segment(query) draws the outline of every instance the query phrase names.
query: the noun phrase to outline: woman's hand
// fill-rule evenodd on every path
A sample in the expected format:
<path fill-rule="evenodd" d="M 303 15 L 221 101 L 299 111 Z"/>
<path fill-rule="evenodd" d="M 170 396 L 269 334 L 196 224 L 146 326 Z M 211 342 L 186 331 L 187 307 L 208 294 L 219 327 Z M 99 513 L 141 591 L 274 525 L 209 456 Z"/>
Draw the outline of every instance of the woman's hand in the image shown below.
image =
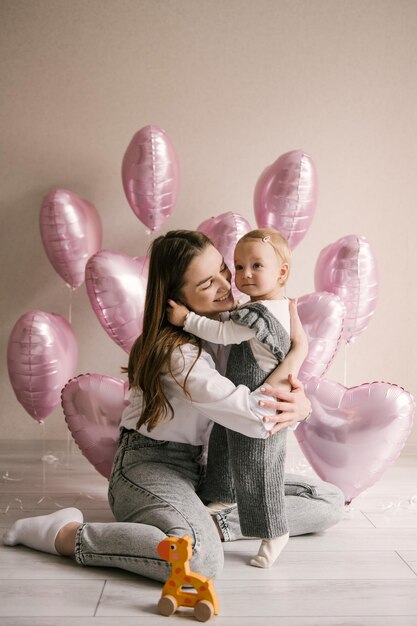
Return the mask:
<path fill-rule="evenodd" d="M 190 311 L 185 305 L 176 303 L 174 300 L 168 300 L 167 314 L 168 320 L 172 325 L 177 326 L 183 327 L 187 316 Z"/>
<path fill-rule="evenodd" d="M 263 417 L 263 422 L 275 423 L 269 434 L 274 434 L 280 430 L 296 423 L 302 421 L 308 417 L 311 411 L 311 404 L 304 392 L 303 384 L 296 378 L 290 374 L 288 380 L 291 387 L 291 391 L 286 391 L 276 386 L 262 388 L 262 393 L 271 398 L 260 402 L 260 405 L 275 409 L 277 413 L 276 416 Z"/>

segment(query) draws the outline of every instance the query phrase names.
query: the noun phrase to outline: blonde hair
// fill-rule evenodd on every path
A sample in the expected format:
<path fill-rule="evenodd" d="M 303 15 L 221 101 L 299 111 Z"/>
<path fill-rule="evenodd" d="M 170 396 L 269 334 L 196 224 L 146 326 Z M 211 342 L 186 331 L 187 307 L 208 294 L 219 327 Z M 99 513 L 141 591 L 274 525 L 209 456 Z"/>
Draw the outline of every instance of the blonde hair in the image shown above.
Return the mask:
<path fill-rule="evenodd" d="M 288 279 L 291 263 L 291 251 L 287 239 L 279 232 L 275 230 L 266 228 L 259 229 L 256 229 L 249 232 L 242 236 L 237 243 L 237 246 L 244 241 L 253 241 L 260 240 L 266 244 L 270 244 L 274 249 L 277 257 L 281 258 L 283 262 L 288 264 L 288 272 L 286 277 L 286 281 Z"/>

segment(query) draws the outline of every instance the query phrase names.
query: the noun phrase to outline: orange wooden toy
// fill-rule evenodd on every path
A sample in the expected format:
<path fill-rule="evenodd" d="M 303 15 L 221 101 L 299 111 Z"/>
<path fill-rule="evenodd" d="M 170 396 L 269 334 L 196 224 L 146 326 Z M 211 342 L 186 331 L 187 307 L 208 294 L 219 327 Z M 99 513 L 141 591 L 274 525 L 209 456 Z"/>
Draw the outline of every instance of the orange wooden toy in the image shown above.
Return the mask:
<path fill-rule="evenodd" d="M 172 615 L 179 606 L 194 608 L 194 615 L 196 619 L 202 622 L 209 620 L 213 614 L 218 615 L 218 600 L 212 580 L 190 570 L 189 560 L 192 556 L 192 539 L 186 535 L 180 538 L 176 537 L 166 537 L 157 547 L 158 554 L 172 565 L 171 575 L 164 585 L 161 598 L 158 604 L 159 613 L 166 616 Z M 184 585 L 192 586 L 196 592 L 184 590 Z"/>

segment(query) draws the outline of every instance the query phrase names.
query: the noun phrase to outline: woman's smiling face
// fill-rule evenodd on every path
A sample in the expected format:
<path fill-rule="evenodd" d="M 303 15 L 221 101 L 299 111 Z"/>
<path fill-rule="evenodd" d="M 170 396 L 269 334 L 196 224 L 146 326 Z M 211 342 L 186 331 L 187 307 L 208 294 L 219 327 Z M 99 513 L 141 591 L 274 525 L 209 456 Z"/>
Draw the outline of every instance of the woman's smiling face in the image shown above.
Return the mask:
<path fill-rule="evenodd" d="M 233 309 L 235 305 L 233 295 L 231 289 L 231 274 L 218 250 L 213 245 L 207 245 L 191 262 L 184 276 L 185 281 L 182 290 L 182 296 L 184 303 L 188 308 L 196 313 L 207 316 L 212 316 L 218 313 Z"/>

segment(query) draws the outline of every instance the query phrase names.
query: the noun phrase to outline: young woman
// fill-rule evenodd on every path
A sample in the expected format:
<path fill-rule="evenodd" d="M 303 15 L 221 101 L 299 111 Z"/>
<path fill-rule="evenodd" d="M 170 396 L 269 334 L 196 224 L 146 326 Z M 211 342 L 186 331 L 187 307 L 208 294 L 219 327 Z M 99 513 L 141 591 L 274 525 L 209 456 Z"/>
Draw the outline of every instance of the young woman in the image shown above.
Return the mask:
<path fill-rule="evenodd" d="M 217 316 L 233 307 L 229 271 L 219 253 L 203 234 L 192 231 L 172 231 L 154 240 L 152 246 L 142 334 L 132 348 L 128 368 L 129 381 L 132 388 L 131 403 L 122 416 L 120 442 L 109 483 L 109 501 L 117 523 L 83 523 L 82 513 L 74 508 L 62 510 L 47 516 L 23 519 L 16 522 L 4 537 L 5 545 L 23 544 L 42 551 L 71 556 L 81 565 L 119 567 L 163 582 L 170 574 L 170 565 L 158 557 L 156 546 L 167 535 L 177 536 L 190 535 L 193 541 L 192 569 L 212 578 L 221 573 L 223 562 L 221 539 L 228 541 L 242 537 L 236 508 L 226 509 L 212 517 L 197 494 L 204 475 L 204 450 L 214 421 L 250 437 L 265 438 L 271 433 L 302 420 L 309 414 L 310 405 L 299 382 L 292 379 L 292 392 L 282 392 L 273 385 L 297 370 L 306 353 L 302 338 L 292 337 L 294 346 L 283 362 L 265 381 L 273 386 L 251 392 L 243 385 L 236 387 L 216 370 L 213 358 L 198 339 L 169 323 L 166 312 L 168 299 L 183 302 L 191 310 L 204 315 Z M 343 510 L 344 497 L 337 487 L 318 481 L 306 481 L 293 476 L 286 483 L 288 525 L 291 535 L 321 531 L 340 520 Z M 263 420 L 274 424 L 270 431 Z"/>

